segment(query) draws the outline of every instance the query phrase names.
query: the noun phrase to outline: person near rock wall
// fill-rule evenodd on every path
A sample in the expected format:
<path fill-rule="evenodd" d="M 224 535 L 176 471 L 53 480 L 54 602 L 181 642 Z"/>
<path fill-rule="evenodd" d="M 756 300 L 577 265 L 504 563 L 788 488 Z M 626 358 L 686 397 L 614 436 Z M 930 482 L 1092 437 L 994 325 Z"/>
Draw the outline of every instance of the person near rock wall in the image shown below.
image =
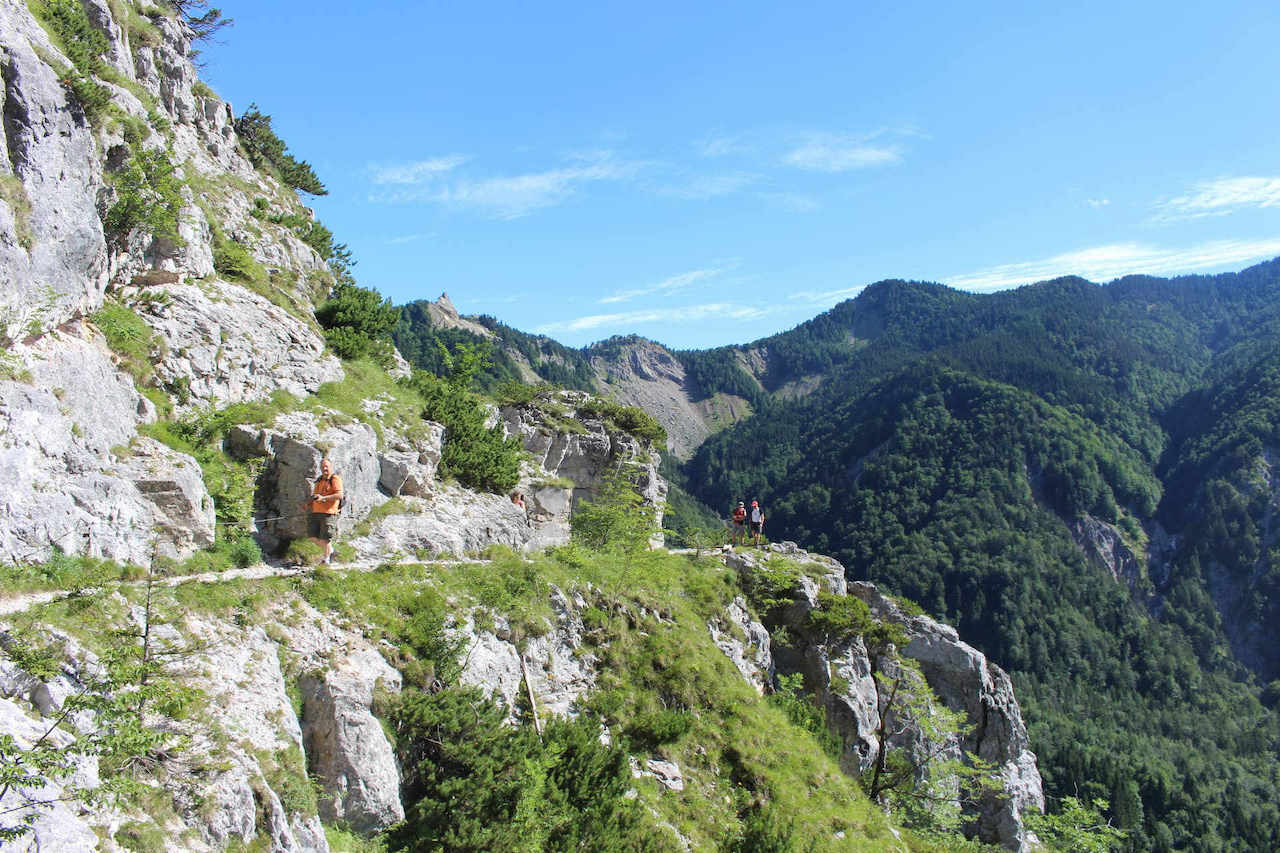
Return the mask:
<path fill-rule="evenodd" d="M 314 482 L 310 503 L 310 535 L 323 547 L 324 553 L 323 564 L 332 563 L 332 540 L 337 535 L 338 521 L 343 501 L 343 485 L 341 477 L 334 472 L 331 461 L 327 457 L 321 461 L 321 476 Z"/>

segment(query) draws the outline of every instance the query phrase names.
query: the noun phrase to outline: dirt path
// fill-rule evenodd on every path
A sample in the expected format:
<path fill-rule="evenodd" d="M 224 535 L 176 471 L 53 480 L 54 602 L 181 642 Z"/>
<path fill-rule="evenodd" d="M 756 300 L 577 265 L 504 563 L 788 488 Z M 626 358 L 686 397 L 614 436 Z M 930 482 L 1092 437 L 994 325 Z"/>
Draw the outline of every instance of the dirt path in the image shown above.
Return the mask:
<path fill-rule="evenodd" d="M 303 575 L 313 571 L 310 567 L 281 566 L 260 563 L 249 567 L 218 572 L 209 572 L 160 578 L 155 581 L 158 586 L 173 587 L 190 583 L 215 583 L 243 579 L 253 580 Z M 101 587 L 76 590 L 56 590 L 38 591 L 0 598 L 0 617 L 21 612 L 33 607 L 75 595 L 96 592 Z M 362 561 L 349 563 L 337 563 L 332 566 L 332 570 L 346 572 L 369 572 L 385 564 L 385 561 Z M 404 563 L 438 563 L 442 565 L 455 565 L 487 562 L 482 560 L 453 560 L 442 561 L 405 560 Z M 146 583 L 145 579 L 118 583 L 122 586 L 139 586 Z"/>

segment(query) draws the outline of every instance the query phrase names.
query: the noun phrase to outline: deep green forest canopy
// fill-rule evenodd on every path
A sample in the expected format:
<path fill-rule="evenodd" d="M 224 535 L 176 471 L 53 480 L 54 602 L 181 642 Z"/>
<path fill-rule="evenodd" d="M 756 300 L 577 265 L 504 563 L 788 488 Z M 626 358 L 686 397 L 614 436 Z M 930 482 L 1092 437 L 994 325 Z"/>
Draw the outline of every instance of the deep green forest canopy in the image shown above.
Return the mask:
<path fill-rule="evenodd" d="M 766 400 L 756 416 L 708 440 L 683 469 L 693 492 L 710 503 L 748 494 L 763 499 L 773 534 L 837 556 L 851 572 L 915 599 L 1014 674 L 1050 796 L 1101 795 L 1112 801 L 1112 820 L 1132 831 L 1131 850 L 1269 850 L 1280 833 L 1280 723 L 1276 720 L 1277 656 L 1267 639 L 1280 617 L 1280 542 L 1271 519 L 1278 500 L 1271 473 L 1280 448 L 1280 263 L 1274 261 L 1237 274 L 1167 280 L 1133 276 L 1103 287 L 1067 278 L 981 298 L 929 285 L 885 282 L 776 340 L 755 343 L 768 356 L 770 384 L 819 368 L 825 381 L 804 401 Z M 1122 547 L 1139 556 L 1131 587 L 1082 553 L 1071 526 L 1086 517 L 1111 524 Z M 832 365 L 792 358 L 808 338 Z"/>

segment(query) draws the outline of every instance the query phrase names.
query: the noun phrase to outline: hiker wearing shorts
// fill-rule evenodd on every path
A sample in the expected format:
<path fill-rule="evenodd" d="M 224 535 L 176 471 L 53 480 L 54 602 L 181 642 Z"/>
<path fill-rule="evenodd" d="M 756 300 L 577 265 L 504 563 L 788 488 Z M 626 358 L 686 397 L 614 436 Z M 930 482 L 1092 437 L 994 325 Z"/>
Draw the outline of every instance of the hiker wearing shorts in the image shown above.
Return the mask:
<path fill-rule="evenodd" d="M 765 520 L 765 515 L 763 511 L 759 506 L 758 501 L 753 500 L 751 504 L 750 516 L 750 530 L 754 538 L 753 544 L 758 547 L 759 546 Z"/>
<path fill-rule="evenodd" d="M 747 513 L 744 502 L 739 501 L 731 516 L 731 544 L 745 544 L 745 525 L 747 517 Z"/>
<path fill-rule="evenodd" d="M 326 458 L 321 461 L 320 470 L 321 474 L 313 486 L 310 507 L 310 534 L 324 549 L 323 564 L 330 564 L 332 560 L 332 540 L 337 535 L 339 517 L 343 500 L 343 485 L 341 477 L 334 473 L 330 460 Z"/>

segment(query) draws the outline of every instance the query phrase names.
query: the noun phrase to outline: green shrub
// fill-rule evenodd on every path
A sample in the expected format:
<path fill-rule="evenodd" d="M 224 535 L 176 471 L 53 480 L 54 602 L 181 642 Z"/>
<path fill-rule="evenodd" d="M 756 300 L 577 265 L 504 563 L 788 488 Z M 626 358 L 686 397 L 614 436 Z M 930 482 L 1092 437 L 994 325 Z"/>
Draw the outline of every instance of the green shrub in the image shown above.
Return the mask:
<path fill-rule="evenodd" d="M 141 149 L 140 140 L 131 145 L 133 154 L 122 169 L 111 180 L 116 193 L 116 200 L 104 218 L 104 226 L 109 236 L 121 241 L 133 230 L 141 228 L 158 237 L 162 237 L 176 243 L 180 241 L 178 229 L 182 199 L 181 192 L 182 182 L 175 174 L 175 168 L 165 152 Z"/>
<path fill-rule="evenodd" d="M 433 694 L 407 692 L 392 716 L 404 772 L 406 820 L 388 833 L 390 850 L 506 851 L 661 850 L 662 837 L 652 832 L 639 803 L 624 796 L 632 783 L 626 754 L 621 749 L 600 744 L 596 720 L 550 720 L 541 740 L 530 725 L 506 726 L 506 710 L 475 688 L 453 688 Z"/>
<path fill-rule="evenodd" d="M 8 205 L 14 217 L 16 235 L 19 245 L 29 251 L 33 244 L 33 235 L 30 224 L 31 204 L 22 181 L 16 175 L 0 175 L 0 199 Z"/>
<path fill-rule="evenodd" d="M 656 508 L 646 503 L 630 478 L 629 465 L 624 463 L 609 472 L 605 477 L 596 499 L 581 501 L 575 509 L 570 520 L 573 541 L 595 550 L 633 553 L 645 550 L 656 529 Z"/>
<path fill-rule="evenodd" d="M 442 472 L 473 488 L 500 494 L 509 492 L 519 480 L 520 443 L 518 439 L 505 437 L 501 425 L 485 428 L 486 414 L 478 399 L 464 388 L 421 371 L 415 371 L 410 383 L 421 395 L 425 403 L 422 417 L 443 424 L 446 430 L 440 466 Z"/>
<path fill-rule="evenodd" d="M 129 307 L 115 300 L 107 300 L 90 318 L 104 335 L 110 348 L 121 360 L 124 367 L 139 382 L 146 382 L 151 376 L 156 349 L 160 345 L 149 327 L 141 317 Z"/>
<path fill-rule="evenodd" d="M 296 160 L 287 150 L 287 145 L 273 132 L 272 117 L 259 111 L 256 104 L 251 104 L 245 113 L 235 120 L 235 130 L 250 159 L 257 168 L 274 173 L 287 185 L 312 195 L 326 195 L 327 191 L 308 162 Z"/>
<path fill-rule="evenodd" d="M 291 541 L 286 551 L 285 561 L 293 565 L 308 566 L 319 566 L 324 557 L 324 548 L 312 539 L 305 536 Z"/>
<path fill-rule="evenodd" d="M 315 311 L 316 318 L 325 330 L 326 341 L 331 349 L 341 357 L 348 360 L 369 357 L 385 367 L 391 360 L 390 334 L 399 317 L 399 310 L 375 290 L 361 287 L 349 280 L 339 280 L 328 299 Z"/>
<path fill-rule="evenodd" d="M 215 232 L 213 249 L 214 270 L 228 280 L 241 282 L 262 284 L 268 280 L 267 272 L 252 256 L 246 247 Z"/>
<path fill-rule="evenodd" d="M 110 47 L 109 39 L 90 20 L 84 6 L 76 0 L 32 0 L 30 7 L 52 37 L 53 41 L 72 63 L 73 68 L 61 72 L 61 81 L 79 102 L 88 118 L 93 121 L 100 117 L 111 100 L 110 90 L 93 79 L 104 71 L 106 66 L 102 56 Z"/>
<path fill-rule="evenodd" d="M 680 710 L 661 709 L 657 711 L 640 713 L 629 722 L 624 731 L 626 735 L 642 748 L 652 750 L 662 745 L 676 742 L 689 732 L 694 722 L 692 715 L 688 711 Z"/>
<path fill-rule="evenodd" d="M 650 415 L 642 409 L 623 405 L 610 400 L 598 398 L 591 398 L 577 408 L 579 416 L 594 417 L 616 428 L 659 447 L 665 446 L 667 438 L 666 430 Z"/>

